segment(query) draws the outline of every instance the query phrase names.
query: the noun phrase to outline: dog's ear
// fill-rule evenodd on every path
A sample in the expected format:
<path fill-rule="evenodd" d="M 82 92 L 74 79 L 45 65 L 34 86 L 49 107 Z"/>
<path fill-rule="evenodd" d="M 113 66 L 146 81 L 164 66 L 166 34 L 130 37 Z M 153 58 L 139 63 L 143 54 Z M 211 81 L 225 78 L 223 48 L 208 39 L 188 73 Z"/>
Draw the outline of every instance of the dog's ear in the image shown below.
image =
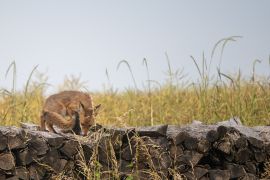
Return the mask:
<path fill-rule="evenodd" d="M 79 112 L 83 112 L 84 110 L 84 106 L 82 102 L 80 102 L 79 105 Z"/>
<path fill-rule="evenodd" d="M 94 115 L 95 117 L 98 113 L 100 109 L 101 105 L 102 104 L 98 104 L 98 105 L 94 107 Z"/>

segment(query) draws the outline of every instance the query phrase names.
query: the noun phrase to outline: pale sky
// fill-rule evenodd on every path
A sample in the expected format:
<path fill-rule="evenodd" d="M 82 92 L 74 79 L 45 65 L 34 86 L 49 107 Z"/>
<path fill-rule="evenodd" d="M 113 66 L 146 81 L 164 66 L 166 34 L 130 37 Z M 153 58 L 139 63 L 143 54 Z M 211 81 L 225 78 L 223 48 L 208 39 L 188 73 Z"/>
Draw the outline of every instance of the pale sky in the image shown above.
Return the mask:
<path fill-rule="evenodd" d="M 236 35 L 244 37 L 234 42 L 229 42 L 225 48 L 221 68 L 223 73 L 236 73 L 240 67 L 243 74 L 251 75 L 253 60 L 258 59 L 263 62 L 256 66 L 257 73 L 269 75 L 270 71 L 268 60 L 270 53 L 270 0 L 196 0 L 188 0 L 184 1 L 178 0 L 112 0 L 108 1 L 100 0 L 96 1 L 70 0 L 0 0 L 0 87 L 10 88 L 12 74 L 5 78 L 5 73 L 10 63 L 15 59 L 17 66 L 17 90 L 25 85 L 28 76 L 35 65 L 39 65 L 38 70 L 47 74 L 49 78 L 48 83 L 52 84 L 51 89 L 56 89 L 59 84 L 63 82 L 65 75 L 81 75 L 82 80 L 87 82 L 87 86 L 90 91 L 101 90 L 107 82 L 105 72 L 107 67 L 110 76 L 111 82 L 115 88 L 121 89 L 133 86 L 131 77 L 126 66 L 122 66 L 116 71 L 117 63 L 123 59 L 129 62 L 134 73 L 135 78 L 139 86 L 146 82 L 147 78 L 146 70 L 142 63 L 143 58 L 147 58 L 150 71 L 150 78 L 161 83 L 167 78 L 164 72 L 168 69 L 165 54 L 167 52 L 174 70 L 184 68 L 184 72 L 190 78 L 197 77 L 198 73 L 189 55 L 194 56 L 200 64 L 202 60 L 202 53 L 205 52 L 206 58 L 210 59 L 212 48 L 217 41 L 223 38 Z M 214 60 L 212 69 L 215 70 L 219 60 L 218 54 Z"/>

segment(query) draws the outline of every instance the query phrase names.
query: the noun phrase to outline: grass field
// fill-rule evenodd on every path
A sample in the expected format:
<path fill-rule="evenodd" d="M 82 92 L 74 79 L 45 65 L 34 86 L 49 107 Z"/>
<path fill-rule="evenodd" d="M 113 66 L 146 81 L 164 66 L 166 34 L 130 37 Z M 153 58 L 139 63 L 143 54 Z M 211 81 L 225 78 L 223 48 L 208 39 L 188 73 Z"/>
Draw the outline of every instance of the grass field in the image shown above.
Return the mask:
<path fill-rule="evenodd" d="M 149 78 L 148 64 L 146 59 L 142 60 L 147 70 L 147 87 L 141 90 L 137 88 L 136 82 L 128 62 L 124 61 L 119 62 L 118 67 L 126 65 L 129 68 L 131 77 L 133 78 L 134 88 L 129 88 L 123 91 L 117 91 L 111 86 L 107 87 L 104 91 L 91 93 L 95 101 L 93 102 L 102 104 L 102 110 L 97 118 L 97 123 L 105 125 L 132 126 L 166 124 L 185 124 L 195 120 L 200 120 L 206 123 L 212 123 L 230 118 L 236 116 L 240 118 L 245 125 L 265 125 L 270 124 L 270 88 L 269 77 L 258 77 L 255 71 L 255 67 L 258 60 L 253 61 L 253 73 L 248 77 L 242 77 L 240 70 L 235 74 L 223 74 L 218 66 L 216 75 L 210 75 L 211 61 L 218 45 L 222 45 L 221 56 L 226 43 L 237 37 L 231 37 L 220 40 L 213 49 L 211 60 L 207 63 L 204 56 L 200 63 L 191 56 L 200 78 L 196 83 L 182 80 L 182 75 L 179 70 L 173 71 L 170 64 L 169 58 L 166 59 L 168 64 L 167 81 L 163 84 L 153 81 Z M 30 74 L 23 91 L 16 91 L 16 63 L 14 61 L 7 69 L 6 75 L 13 76 L 12 89 L 1 89 L 0 96 L 0 125 L 17 125 L 21 122 L 28 122 L 39 123 L 39 116 L 45 99 L 46 85 L 47 80 L 45 75 L 39 74 L 38 81 L 32 80 L 36 70 L 36 66 Z M 79 78 L 74 77 L 66 79 L 60 87 L 60 89 L 73 89 L 77 90 L 81 89 L 83 85 Z M 106 74 L 109 80 L 109 76 L 106 70 Z"/>

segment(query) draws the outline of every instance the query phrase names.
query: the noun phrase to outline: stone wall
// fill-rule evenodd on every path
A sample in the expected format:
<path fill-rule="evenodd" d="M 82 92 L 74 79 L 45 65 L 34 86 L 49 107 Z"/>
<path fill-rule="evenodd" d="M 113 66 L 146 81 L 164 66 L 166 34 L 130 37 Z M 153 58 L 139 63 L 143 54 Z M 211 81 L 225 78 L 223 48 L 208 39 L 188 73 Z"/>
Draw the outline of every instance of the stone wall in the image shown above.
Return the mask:
<path fill-rule="evenodd" d="M 11 127 L 0 127 L 0 179 L 92 179 L 96 178 L 105 179 L 124 179 L 130 177 L 134 179 L 178 179 L 182 178 L 193 179 L 257 179 L 261 178 L 265 171 L 265 164 L 268 160 L 270 156 L 270 148 L 269 137 L 270 129 L 268 126 L 260 127 L 248 127 L 242 126 L 240 121 L 236 119 L 231 120 L 212 125 L 205 125 L 197 121 L 189 125 L 183 126 L 164 125 L 160 126 L 132 128 L 112 128 L 97 126 L 92 129 L 89 137 L 75 136 L 71 134 L 57 134 L 38 131 L 38 127 L 33 125 L 23 124 L 23 128 Z"/>

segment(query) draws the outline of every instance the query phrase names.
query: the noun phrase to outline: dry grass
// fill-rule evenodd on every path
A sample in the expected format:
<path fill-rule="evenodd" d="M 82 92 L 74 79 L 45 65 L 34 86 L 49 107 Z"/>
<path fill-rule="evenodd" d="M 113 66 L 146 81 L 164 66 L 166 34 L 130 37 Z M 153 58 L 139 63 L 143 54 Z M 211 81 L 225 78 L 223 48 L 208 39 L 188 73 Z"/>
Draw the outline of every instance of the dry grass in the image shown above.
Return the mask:
<path fill-rule="evenodd" d="M 141 91 L 127 90 L 123 92 L 115 92 L 109 91 L 93 93 L 94 101 L 103 105 L 103 109 L 97 118 L 97 123 L 105 125 L 119 124 L 133 126 L 160 124 L 183 124 L 188 123 L 195 119 L 208 123 L 212 123 L 218 121 L 227 119 L 234 116 L 238 116 L 247 125 L 269 124 L 270 116 L 270 88 L 268 80 L 249 81 L 237 79 L 229 83 L 217 83 L 213 86 L 204 88 L 199 85 L 194 85 L 187 87 L 179 87 L 166 84 L 159 88 L 152 89 L 150 93 L 147 91 Z M 33 87 L 29 89 L 27 93 L 21 92 L 10 92 L 2 90 L 0 96 L 0 125 L 17 125 L 21 122 L 28 122 L 39 123 L 39 118 L 44 98 L 44 93 L 42 88 Z"/>
<path fill-rule="evenodd" d="M 102 103 L 103 109 L 97 118 L 98 124 L 109 125 L 136 126 L 145 125 L 168 124 L 185 124 L 190 122 L 195 119 L 200 120 L 206 123 L 213 123 L 217 121 L 225 120 L 234 116 L 238 116 L 246 125 L 263 125 L 270 124 L 270 88 L 269 77 L 257 77 L 255 70 L 256 64 L 260 62 L 259 60 L 254 60 L 252 74 L 248 77 L 242 77 L 241 72 L 234 74 L 225 74 L 220 71 L 223 51 L 226 44 L 239 38 L 238 36 L 234 36 L 222 39 L 216 43 L 211 54 L 211 57 L 208 63 L 204 54 L 200 63 L 191 56 L 200 78 L 195 82 L 187 82 L 182 71 L 178 69 L 173 70 L 167 53 L 166 58 L 168 66 L 167 76 L 167 80 L 164 84 L 151 80 L 147 60 L 143 59 L 143 64 L 146 68 L 147 74 L 147 83 L 144 89 L 140 90 L 137 85 L 136 80 L 133 74 L 132 68 L 126 60 L 120 61 L 116 69 L 121 70 L 122 66 L 126 65 L 132 77 L 134 88 L 129 88 L 123 91 L 116 91 L 111 83 L 108 71 L 106 69 L 106 74 L 108 81 L 105 91 L 92 93 L 95 103 Z M 39 123 L 39 118 L 47 85 L 47 77 L 43 74 L 38 74 L 35 67 L 30 74 L 23 91 L 16 91 L 16 63 L 13 61 L 7 69 L 6 76 L 12 76 L 13 78 L 11 89 L 0 89 L 0 125 L 17 125 L 21 122 L 28 122 Z M 63 84 L 59 86 L 59 90 L 72 89 L 79 90 L 85 90 L 85 82 L 81 82 L 80 77 L 71 76 L 65 78 Z M 219 46 L 221 47 L 221 52 L 219 58 L 219 64 L 215 75 L 212 71 L 213 58 Z M 37 80 L 32 79 L 33 73 L 38 75 Z"/>

